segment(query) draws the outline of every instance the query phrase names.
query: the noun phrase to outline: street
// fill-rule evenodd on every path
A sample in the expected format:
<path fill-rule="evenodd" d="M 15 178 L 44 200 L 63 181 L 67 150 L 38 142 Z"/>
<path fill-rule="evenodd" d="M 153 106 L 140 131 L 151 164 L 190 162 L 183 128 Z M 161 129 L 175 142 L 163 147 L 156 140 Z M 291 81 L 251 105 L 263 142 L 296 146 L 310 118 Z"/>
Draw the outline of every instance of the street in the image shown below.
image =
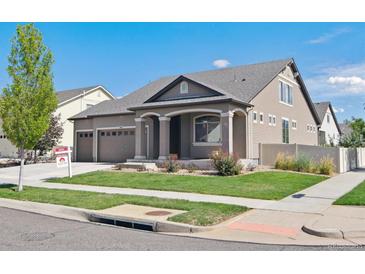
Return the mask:
<path fill-rule="evenodd" d="M 78 222 L 4 208 L 0 208 L 0 250 L 112 250 L 124 250 L 126 251 L 143 250 L 230 250 L 235 251 L 240 250 L 244 251 L 275 250 L 279 251 L 284 250 L 290 251 L 301 250 L 364 250 L 365 247 L 317 247 L 295 246 L 269 245 L 210 240 L 192 238 L 166 235 L 151 232 L 147 232 L 96 224 Z"/>

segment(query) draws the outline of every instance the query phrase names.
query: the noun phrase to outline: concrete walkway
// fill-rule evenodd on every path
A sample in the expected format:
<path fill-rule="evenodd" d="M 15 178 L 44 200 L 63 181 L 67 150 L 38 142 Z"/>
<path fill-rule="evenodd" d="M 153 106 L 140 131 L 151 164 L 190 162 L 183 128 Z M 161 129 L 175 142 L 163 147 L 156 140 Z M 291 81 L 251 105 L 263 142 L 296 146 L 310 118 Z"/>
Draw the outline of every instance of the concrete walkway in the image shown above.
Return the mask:
<path fill-rule="evenodd" d="M 298 192 L 283 199 L 275 203 L 269 204 L 266 209 L 304 213 L 322 213 L 327 209 L 340 197 L 349 192 L 363 181 L 365 180 L 365 169 L 357 169 L 359 170 L 352 171 L 338 175 L 313 186 Z"/>
<path fill-rule="evenodd" d="M 275 210 L 302 213 L 309 213 L 320 214 L 330 207 L 334 201 L 348 192 L 365 180 L 365 169 L 361 169 L 338 175 L 287 197 L 279 201 L 254 199 L 237 197 L 191 193 L 169 191 L 149 190 L 142 189 L 122 188 L 98 186 L 80 185 L 56 183 L 50 183 L 44 182 L 45 176 L 40 180 L 36 175 L 34 179 L 25 179 L 24 185 L 54 189 L 63 189 L 87 191 L 112 194 L 117 194 L 136 195 L 172 199 L 180 199 L 198 202 L 207 202 L 231 204 L 249 207 L 255 209 Z M 10 181 L 3 177 L 0 172 L 1 183 Z M 97 166 L 101 169 L 109 168 L 108 165 Z M 48 178 L 51 177 L 52 172 L 47 173 Z M 80 173 L 86 172 L 84 167 Z M 94 167 L 87 166 L 87 169 Z M 13 180 L 9 183 L 15 183 Z"/>

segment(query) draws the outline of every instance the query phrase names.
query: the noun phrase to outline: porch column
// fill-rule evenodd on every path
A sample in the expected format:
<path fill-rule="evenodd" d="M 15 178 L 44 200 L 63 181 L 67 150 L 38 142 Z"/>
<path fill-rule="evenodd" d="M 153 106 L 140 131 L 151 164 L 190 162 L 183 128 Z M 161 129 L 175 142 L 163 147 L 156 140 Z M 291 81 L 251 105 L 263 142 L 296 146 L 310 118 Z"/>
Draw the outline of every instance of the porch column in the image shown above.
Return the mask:
<path fill-rule="evenodd" d="M 233 112 L 229 111 L 221 114 L 222 128 L 222 149 L 224 152 L 228 152 L 229 154 L 233 153 L 233 116 L 234 116 Z"/>
<path fill-rule="evenodd" d="M 168 159 L 170 152 L 170 122 L 171 118 L 169 117 L 159 117 L 160 125 L 160 137 L 159 156 L 158 160 L 164 160 Z"/>
<path fill-rule="evenodd" d="M 143 118 L 135 118 L 136 129 L 135 132 L 135 155 L 134 159 L 141 160 L 146 159 L 147 149 L 147 140 L 145 130 L 145 119 Z"/>

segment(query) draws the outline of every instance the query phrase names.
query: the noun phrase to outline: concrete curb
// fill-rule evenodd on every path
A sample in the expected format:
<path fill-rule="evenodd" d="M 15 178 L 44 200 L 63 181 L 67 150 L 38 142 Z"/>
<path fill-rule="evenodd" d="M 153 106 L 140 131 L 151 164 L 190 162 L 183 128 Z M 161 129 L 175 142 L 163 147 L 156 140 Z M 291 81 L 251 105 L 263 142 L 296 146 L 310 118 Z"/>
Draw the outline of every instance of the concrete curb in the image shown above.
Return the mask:
<path fill-rule="evenodd" d="M 339 229 L 333 228 L 327 228 L 320 229 L 316 228 L 306 225 L 305 224 L 302 228 L 303 231 L 309 234 L 320 237 L 331 238 L 341 239 L 358 238 L 365 238 L 365 230 L 351 231 L 344 231 Z"/>
<path fill-rule="evenodd" d="M 124 222 L 130 222 L 137 223 L 141 225 L 149 225 L 153 227 L 153 231 L 157 232 L 174 233 L 192 233 L 213 230 L 213 226 L 202 227 L 185 224 L 166 221 L 155 221 L 151 220 L 109 215 L 100 213 L 96 211 L 53 204 L 42 203 L 1 198 L 0 199 L 0 207 L 19 210 L 23 211 L 60 218 L 85 222 L 95 222 L 95 216 L 99 216 L 110 220 Z"/>
<path fill-rule="evenodd" d="M 207 231 L 211 230 L 215 227 L 210 226 L 204 227 L 196 226 L 180 223 L 171 222 L 167 221 L 156 221 L 147 219 L 135 218 L 105 214 L 101 214 L 96 212 L 93 212 L 88 214 L 87 218 L 93 222 L 100 222 L 100 219 L 104 219 L 102 220 L 111 222 L 108 224 L 117 225 L 118 227 L 118 223 L 130 224 L 133 228 L 134 224 L 142 226 L 147 226 L 151 227 L 151 230 L 155 232 L 176 233 L 191 233 Z"/>

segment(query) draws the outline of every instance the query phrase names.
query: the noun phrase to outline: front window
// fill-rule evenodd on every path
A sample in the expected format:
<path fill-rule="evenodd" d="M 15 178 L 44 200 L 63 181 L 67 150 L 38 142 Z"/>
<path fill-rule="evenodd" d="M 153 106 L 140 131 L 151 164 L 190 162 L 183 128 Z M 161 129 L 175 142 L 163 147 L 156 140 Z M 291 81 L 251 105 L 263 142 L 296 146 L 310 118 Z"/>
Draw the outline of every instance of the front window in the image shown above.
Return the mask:
<path fill-rule="evenodd" d="M 221 141 L 221 132 L 220 117 L 211 115 L 205 115 L 207 116 L 202 116 L 195 119 L 195 142 L 200 143 L 217 143 Z"/>
<path fill-rule="evenodd" d="M 282 142 L 285 143 L 289 143 L 289 121 L 286 119 L 282 119 Z"/>
<path fill-rule="evenodd" d="M 280 96 L 280 102 L 291 105 L 293 104 L 293 96 L 292 87 L 289 85 L 281 81 L 280 82 L 279 88 Z"/>
<path fill-rule="evenodd" d="M 184 82 L 181 82 L 180 87 L 180 92 L 181 94 L 185 94 L 188 93 L 188 83 L 186 81 L 182 81 Z"/>

